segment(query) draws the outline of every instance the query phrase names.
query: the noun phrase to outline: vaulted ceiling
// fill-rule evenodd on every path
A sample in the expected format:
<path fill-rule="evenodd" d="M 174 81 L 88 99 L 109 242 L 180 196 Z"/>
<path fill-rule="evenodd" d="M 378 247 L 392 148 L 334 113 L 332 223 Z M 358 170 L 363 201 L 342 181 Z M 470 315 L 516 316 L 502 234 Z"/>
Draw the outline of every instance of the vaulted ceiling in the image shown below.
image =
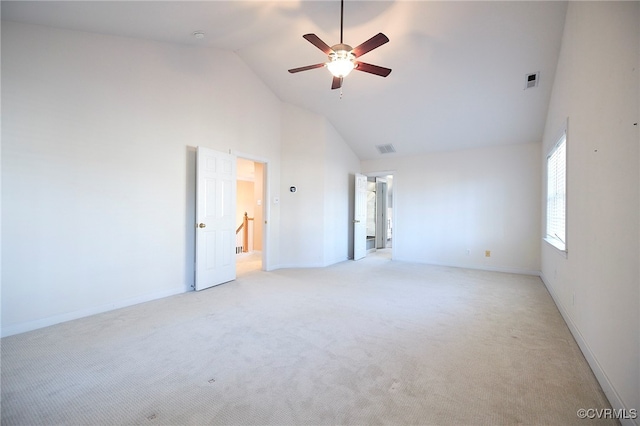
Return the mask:
<path fill-rule="evenodd" d="M 387 78 L 356 71 L 345 78 L 342 92 L 330 89 L 331 75 L 323 68 L 290 75 L 287 69 L 326 61 L 326 55 L 302 38 L 302 34 L 315 33 L 329 45 L 338 44 L 340 32 L 340 2 L 296 0 L 274 1 L 138 1 L 134 2 L 94 1 L 2 1 L 2 19 L 79 30 L 234 51 L 281 100 L 321 114 L 329 120 L 361 159 L 380 158 L 376 145 L 393 144 L 398 153 L 385 155 L 409 155 L 438 150 L 462 149 L 493 145 L 540 142 L 542 135 L 563 31 L 566 3 L 553 1 L 471 1 L 376 1 L 346 0 L 344 7 L 344 43 L 356 46 L 379 32 L 386 34 L 390 42 L 364 56 L 363 61 L 394 69 Z M 536 72 L 540 74 L 538 87 L 525 90 L 527 75 Z M 201 30 L 206 37 L 197 40 L 192 34 Z"/>

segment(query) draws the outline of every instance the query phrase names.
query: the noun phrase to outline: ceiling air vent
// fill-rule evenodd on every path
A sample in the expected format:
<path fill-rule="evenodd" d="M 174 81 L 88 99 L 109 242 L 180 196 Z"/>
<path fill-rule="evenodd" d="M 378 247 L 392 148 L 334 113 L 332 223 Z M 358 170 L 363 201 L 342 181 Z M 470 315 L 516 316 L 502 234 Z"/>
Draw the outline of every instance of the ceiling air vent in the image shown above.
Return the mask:
<path fill-rule="evenodd" d="M 533 88 L 538 86 L 539 76 L 539 72 L 535 72 L 537 73 L 527 74 L 526 77 L 526 81 L 525 90 L 528 89 Z"/>
<path fill-rule="evenodd" d="M 385 145 L 377 145 L 376 147 L 379 153 L 381 154 L 385 154 L 392 153 L 396 152 L 396 151 L 395 147 L 391 144 L 387 144 Z"/>

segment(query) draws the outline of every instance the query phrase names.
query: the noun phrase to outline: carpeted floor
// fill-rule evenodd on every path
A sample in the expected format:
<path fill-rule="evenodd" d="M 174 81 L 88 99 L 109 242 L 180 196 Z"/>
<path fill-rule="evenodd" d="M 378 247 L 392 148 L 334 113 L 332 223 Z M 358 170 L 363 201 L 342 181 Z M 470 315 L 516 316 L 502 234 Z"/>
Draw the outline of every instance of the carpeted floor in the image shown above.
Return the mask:
<path fill-rule="evenodd" d="M 290 425 L 313 424 L 394 425 L 531 424 L 566 425 L 586 423 L 575 415 L 579 408 L 609 408 L 605 397 L 540 279 L 536 277 L 394 262 L 383 252 L 356 262 L 344 262 L 328 268 L 248 272 L 234 282 L 199 292 L 187 293 L 2 339 L 2 424 L 34 425 L 39 424 L 225 424 L 234 425 L 267 424 Z M 613 419 L 598 424 L 617 424 Z"/>
<path fill-rule="evenodd" d="M 251 251 L 253 252 L 243 253 L 236 255 L 236 273 L 238 278 L 244 277 L 245 275 L 255 271 L 260 271 L 262 268 L 262 252 L 258 251 Z"/>

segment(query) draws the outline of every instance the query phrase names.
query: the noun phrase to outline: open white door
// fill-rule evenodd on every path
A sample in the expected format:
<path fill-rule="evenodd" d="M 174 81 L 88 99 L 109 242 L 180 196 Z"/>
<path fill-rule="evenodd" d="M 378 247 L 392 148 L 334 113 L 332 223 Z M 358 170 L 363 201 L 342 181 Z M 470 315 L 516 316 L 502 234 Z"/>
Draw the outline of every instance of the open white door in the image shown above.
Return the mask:
<path fill-rule="evenodd" d="M 354 260 L 358 260 L 364 258 L 366 254 L 366 230 L 367 208 L 367 177 L 360 174 L 355 174 L 355 183 L 354 218 L 353 222 L 354 226 Z"/>
<path fill-rule="evenodd" d="M 236 156 L 219 152 L 206 148 L 198 147 L 196 165 L 196 263 L 195 290 L 198 291 L 236 279 L 235 246 L 236 175 Z"/>

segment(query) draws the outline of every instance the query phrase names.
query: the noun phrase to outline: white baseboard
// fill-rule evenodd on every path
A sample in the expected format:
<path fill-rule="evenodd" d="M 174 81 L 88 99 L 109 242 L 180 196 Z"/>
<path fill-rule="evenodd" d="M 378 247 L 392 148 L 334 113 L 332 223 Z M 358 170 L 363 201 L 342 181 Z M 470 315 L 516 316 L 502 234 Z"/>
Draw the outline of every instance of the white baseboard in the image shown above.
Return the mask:
<path fill-rule="evenodd" d="M 30 331 L 73 320 L 101 313 L 142 303 L 167 297 L 187 292 L 188 290 L 183 287 L 160 291 L 102 305 L 40 319 L 2 327 L 1 336 L 5 337 Z"/>
<path fill-rule="evenodd" d="M 329 266 L 344 262 L 349 260 L 349 258 L 348 257 L 344 257 L 342 258 L 334 259 L 327 262 L 324 266 Z"/>
<path fill-rule="evenodd" d="M 284 263 L 286 264 L 275 265 L 269 270 L 284 269 L 301 269 L 318 268 L 322 268 L 326 266 L 322 263 L 306 263 L 302 264 L 296 263 Z"/>
<path fill-rule="evenodd" d="M 540 273 L 540 277 L 554 301 L 564 320 L 581 350 L 604 392 L 614 410 L 625 410 L 628 414 L 631 409 L 635 409 L 638 407 L 626 407 L 624 403 L 617 392 L 586 341 L 551 286 L 550 286 L 542 273 Z M 640 426 L 639 419 L 618 419 L 623 426 Z M 599 407 L 583 407 L 586 408 L 601 408 Z"/>
<path fill-rule="evenodd" d="M 520 268 L 499 267 L 495 267 L 479 265 L 470 265 L 450 264 L 433 262 L 419 261 L 411 259 L 397 259 L 393 258 L 393 260 L 429 265 L 438 266 L 458 268 L 495 272 L 510 273 L 522 275 L 527 275 L 540 276 L 541 272 L 538 270 L 532 270 Z M 279 269 L 290 269 L 321 268 L 333 265 L 341 262 L 353 260 L 352 256 L 346 258 L 340 259 L 324 264 L 319 263 L 299 264 L 287 264 L 271 265 L 268 271 L 271 271 Z"/>
<path fill-rule="evenodd" d="M 537 270 L 524 269 L 520 268 L 498 267 L 482 266 L 461 266 L 462 268 L 482 270 L 496 272 L 508 273 L 521 275 L 525 275 L 540 276 L 541 271 Z"/>
<path fill-rule="evenodd" d="M 330 266 L 347 261 L 352 260 L 351 258 L 345 257 L 344 258 L 334 259 L 324 263 L 288 263 L 276 265 L 271 265 L 268 271 L 271 271 L 279 269 L 299 269 L 320 268 L 324 268 Z"/>
<path fill-rule="evenodd" d="M 486 271 L 495 272 L 508 273 L 522 275 L 526 275 L 541 276 L 541 271 L 537 270 L 533 270 L 521 268 L 503 267 L 497 266 L 497 267 L 481 265 L 450 264 L 446 263 L 422 261 L 418 261 L 409 259 L 394 259 L 394 260 L 417 263 L 421 264 L 465 269 Z"/>

